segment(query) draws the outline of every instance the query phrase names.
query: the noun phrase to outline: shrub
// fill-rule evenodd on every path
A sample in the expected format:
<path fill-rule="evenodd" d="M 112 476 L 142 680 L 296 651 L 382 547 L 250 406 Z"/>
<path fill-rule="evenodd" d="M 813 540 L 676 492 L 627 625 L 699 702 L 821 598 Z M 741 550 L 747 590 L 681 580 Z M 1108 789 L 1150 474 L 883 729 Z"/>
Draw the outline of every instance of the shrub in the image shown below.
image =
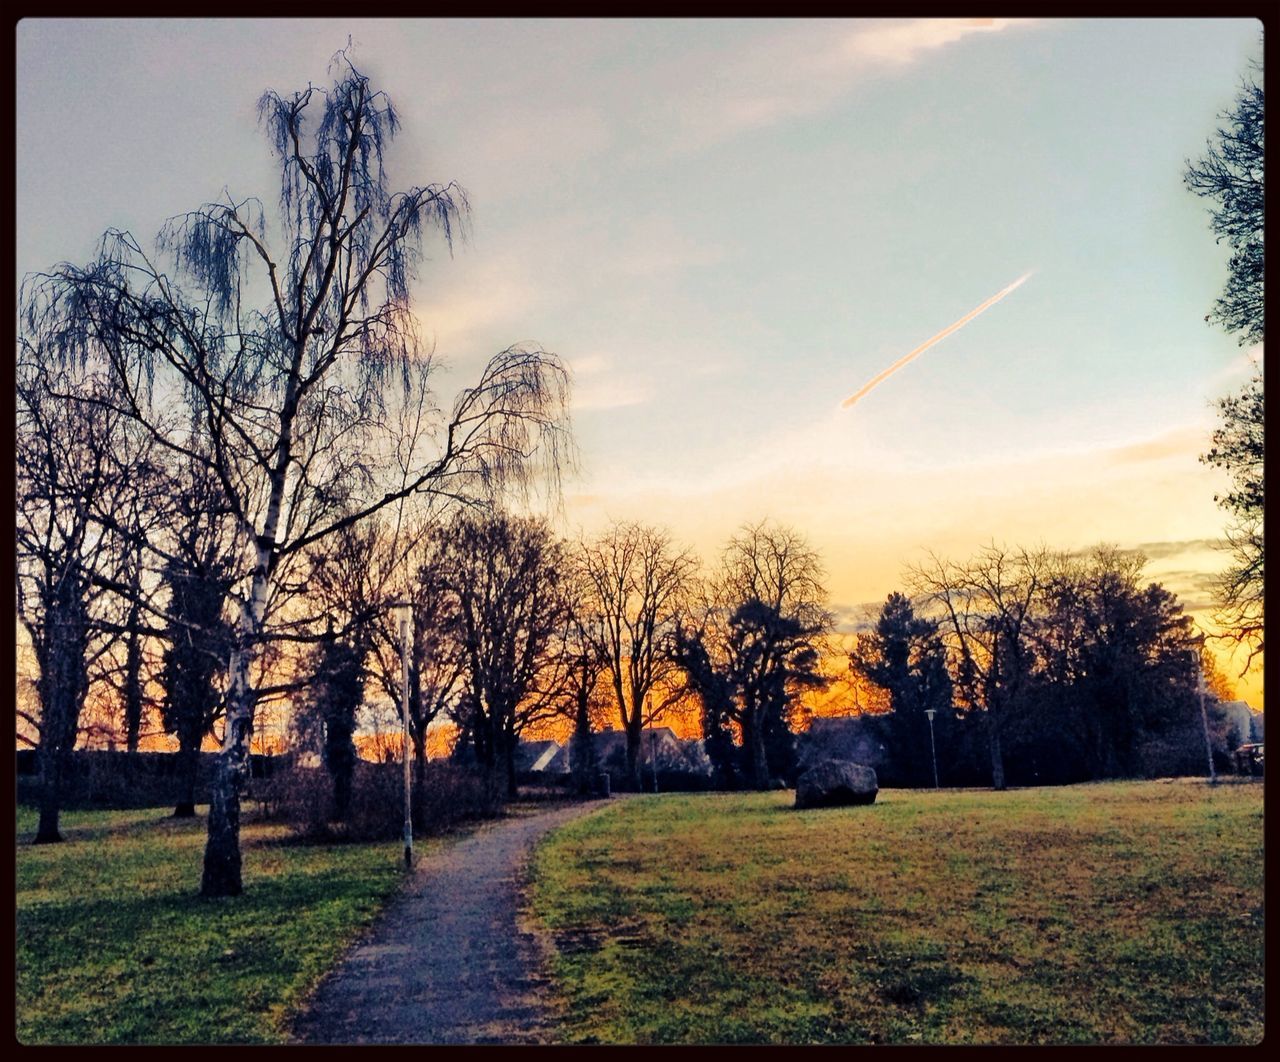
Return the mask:
<path fill-rule="evenodd" d="M 297 836 L 310 840 L 376 841 L 400 839 L 403 829 L 403 768 L 397 763 L 371 763 L 357 762 L 347 812 L 341 819 L 335 817 L 333 779 L 323 768 L 297 766 L 253 787 L 253 797 L 275 817 L 288 824 Z M 494 817 L 501 812 L 502 803 L 478 773 L 451 763 L 430 763 L 415 773 L 412 807 L 415 835 L 424 836 L 445 832 L 466 820 Z"/>
<path fill-rule="evenodd" d="M 62 781 L 62 805 L 65 809 L 94 808 L 137 808 L 173 805 L 180 799 L 183 787 L 180 762 L 177 753 L 76 750 L 70 754 Z M 17 795 L 19 803 L 32 804 L 39 802 L 42 783 L 34 750 L 20 750 L 17 759 Z M 198 762 L 196 803 L 207 803 L 209 782 L 215 770 L 216 753 L 202 753 Z M 270 758 L 255 755 L 252 759 L 254 775 L 270 771 Z"/>
<path fill-rule="evenodd" d="M 413 796 L 414 830 L 425 835 L 441 833 L 464 821 L 495 817 L 501 813 L 505 801 L 503 788 L 489 785 L 481 772 L 450 762 L 432 762 L 416 775 Z M 402 802 L 402 788 L 398 782 L 397 793 Z M 401 803 L 400 821 L 402 825 L 403 815 Z"/>

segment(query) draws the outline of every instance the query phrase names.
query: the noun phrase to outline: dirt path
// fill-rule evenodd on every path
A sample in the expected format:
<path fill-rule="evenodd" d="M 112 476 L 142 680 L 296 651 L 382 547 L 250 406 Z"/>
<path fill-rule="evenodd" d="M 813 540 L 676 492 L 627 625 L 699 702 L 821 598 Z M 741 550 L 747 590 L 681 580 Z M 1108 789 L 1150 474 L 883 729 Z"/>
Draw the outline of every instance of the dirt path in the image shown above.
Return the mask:
<path fill-rule="evenodd" d="M 518 926 L 519 890 L 533 844 L 549 830 L 604 805 L 590 802 L 494 823 L 430 859 L 366 934 L 321 984 L 309 1009 L 294 1022 L 295 1041 L 306 1043 L 538 1043 L 548 1039 L 537 943 Z"/>

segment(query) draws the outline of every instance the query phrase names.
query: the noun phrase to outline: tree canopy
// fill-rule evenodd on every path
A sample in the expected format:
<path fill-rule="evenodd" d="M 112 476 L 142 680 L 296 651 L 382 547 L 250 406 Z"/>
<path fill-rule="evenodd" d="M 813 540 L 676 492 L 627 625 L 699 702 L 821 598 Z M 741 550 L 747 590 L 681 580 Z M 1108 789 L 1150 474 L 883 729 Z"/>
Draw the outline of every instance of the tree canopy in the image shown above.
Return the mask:
<path fill-rule="evenodd" d="M 281 171 L 274 226 L 259 199 L 226 197 L 169 220 L 150 251 L 130 233 L 109 229 L 87 266 L 63 265 L 25 280 L 20 298 L 24 341 L 53 365 L 90 364 L 105 384 L 89 401 L 132 425 L 159 450 L 204 467 L 238 528 L 232 597 L 238 614 L 228 661 L 224 746 L 211 806 L 202 891 L 208 896 L 240 893 L 239 801 L 259 692 L 254 668 L 275 636 L 272 619 L 306 550 L 413 495 L 489 505 L 504 489 L 542 481 L 555 493 L 568 435 L 568 377 L 559 359 L 535 346 L 513 346 L 492 357 L 476 382 L 442 410 L 433 391 L 434 361 L 420 338 L 411 300 L 424 240 L 434 231 L 449 247 L 467 220 L 468 200 L 457 184 L 428 184 L 392 191 L 385 162 L 400 121 L 390 100 L 342 52 L 335 56 L 333 85 L 261 96 L 257 112 Z M 60 402 L 85 402 L 85 397 L 63 391 Z"/>
<path fill-rule="evenodd" d="M 1264 341 L 1264 93 L 1258 67 L 1245 79 L 1234 107 L 1221 116 L 1223 121 L 1200 161 L 1188 163 L 1184 178 L 1188 189 L 1210 201 L 1211 226 L 1220 242 L 1225 240 L 1231 249 L 1227 284 L 1208 318 L 1239 338 L 1240 345 Z M 1231 490 L 1215 499 L 1233 516 L 1227 534 L 1231 563 L 1220 579 L 1220 608 L 1216 618 L 1231 640 L 1247 648 L 1246 669 L 1264 650 L 1264 390 L 1261 364 L 1241 391 L 1218 401 L 1221 422 L 1212 439 L 1212 448 L 1201 460 L 1225 471 L 1231 479 Z"/>

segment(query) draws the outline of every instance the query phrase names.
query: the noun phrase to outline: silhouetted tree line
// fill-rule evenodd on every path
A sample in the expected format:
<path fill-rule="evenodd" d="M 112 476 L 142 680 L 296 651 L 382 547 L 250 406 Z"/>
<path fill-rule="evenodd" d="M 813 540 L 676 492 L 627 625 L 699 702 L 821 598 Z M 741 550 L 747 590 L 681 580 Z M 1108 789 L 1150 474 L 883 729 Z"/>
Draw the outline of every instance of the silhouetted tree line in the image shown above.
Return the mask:
<path fill-rule="evenodd" d="M 1144 557 L 1101 545 L 1083 555 L 990 546 L 963 563 L 934 558 L 909 572 L 914 598 L 896 592 L 885 602 L 873 631 L 859 637 L 850 664 L 862 676 L 887 690 L 893 711 L 871 724 L 890 754 L 886 773 L 889 784 L 932 785 L 926 709 L 933 708 L 942 784 L 1058 784 L 1096 779 L 1206 772 L 1206 752 L 1198 689 L 1203 651 L 1192 624 L 1173 595 L 1162 586 L 1141 582 Z"/>
<path fill-rule="evenodd" d="M 806 698 L 839 678 L 820 557 L 796 531 L 767 522 L 742 528 L 709 570 L 661 529 L 623 522 L 580 542 L 560 539 L 544 520 L 515 512 L 539 488 L 555 495 L 568 456 L 568 376 L 556 356 L 531 345 L 507 348 L 447 405 L 434 390 L 434 364 L 419 340 L 410 291 L 428 231 L 450 244 L 468 218 L 466 194 L 452 182 L 391 191 L 383 161 L 400 121 L 389 99 L 340 52 L 332 87 L 263 95 L 258 110 L 281 176 L 273 226 L 260 200 L 227 198 L 169 220 L 151 246 L 111 229 L 87 265 L 62 264 L 23 281 L 16 375 L 17 608 L 30 642 L 36 707 L 19 715 L 35 731 L 43 781 L 38 841 L 59 841 L 60 780 L 91 700 L 117 705 L 128 750 L 159 729 L 176 737 L 187 782 L 174 814 L 192 814 L 200 745 L 212 735 L 222 746 L 213 783 L 201 891 L 214 897 L 240 893 L 239 817 L 252 740 L 264 709 L 290 707 L 295 746 L 312 743 L 330 778 L 329 814 L 339 819 L 352 808 L 358 733 L 375 689 L 407 713 L 418 777 L 424 776 L 429 728 L 447 719 L 457 731 L 454 755 L 477 766 L 489 796 L 515 794 L 514 751 L 522 733 L 557 716 L 571 720 L 586 773 L 590 731 L 614 721 L 625 734 L 627 779 L 639 789 L 643 729 L 674 710 L 697 712 L 717 785 L 762 788 L 794 779 Z M 919 719 L 932 706 L 950 783 L 983 772 L 998 789 L 1011 780 L 1063 781 L 1180 767 L 1193 714 L 1197 652 L 1176 600 L 1159 586 L 1140 586 L 1138 561 L 1105 549 L 1077 558 L 991 548 L 964 564 L 919 565 L 852 654 L 857 674 L 889 692 L 891 712 L 874 722 L 904 784 L 928 784 Z M 1253 452 L 1254 434 L 1218 440 L 1224 459 Z M 1240 409 L 1260 424 L 1261 402 Z"/>

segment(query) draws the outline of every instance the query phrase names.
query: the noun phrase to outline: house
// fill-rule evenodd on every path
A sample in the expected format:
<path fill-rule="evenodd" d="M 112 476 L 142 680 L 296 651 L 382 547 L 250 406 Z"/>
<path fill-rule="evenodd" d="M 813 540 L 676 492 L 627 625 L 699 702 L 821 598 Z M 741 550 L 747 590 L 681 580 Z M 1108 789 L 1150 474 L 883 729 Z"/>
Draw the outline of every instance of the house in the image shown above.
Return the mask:
<path fill-rule="evenodd" d="M 570 772 L 568 748 L 553 740 L 535 741 L 521 740 L 517 745 L 515 752 L 515 768 L 518 776 L 531 774 L 544 777 L 566 775 Z"/>
<path fill-rule="evenodd" d="M 1229 749 L 1233 750 L 1245 744 L 1263 742 L 1262 725 L 1262 713 L 1253 711 L 1244 700 L 1220 701 L 1217 706 L 1218 713 L 1227 721 L 1228 727 L 1227 739 Z"/>
<path fill-rule="evenodd" d="M 686 746 L 699 743 L 682 742 L 669 727 L 645 728 L 641 733 L 639 752 L 639 758 L 643 768 L 650 771 L 656 762 L 658 771 L 685 771 L 698 768 L 697 754 L 691 756 Z M 593 734 L 593 744 L 597 762 L 604 766 L 626 767 L 626 735 L 624 731 L 611 729 Z"/>
<path fill-rule="evenodd" d="M 668 787 L 680 781 L 680 788 L 699 787 L 699 783 L 709 781 L 712 775 L 711 765 L 700 740 L 680 740 L 669 727 L 645 728 L 640 735 L 639 760 L 643 780 L 648 785 L 656 768 L 660 786 L 665 775 Z M 592 734 L 596 764 L 614 776 L 615 785 L 625 781 L 626 767 L 626 735 L 624 731 L 611 729 Z"/>

